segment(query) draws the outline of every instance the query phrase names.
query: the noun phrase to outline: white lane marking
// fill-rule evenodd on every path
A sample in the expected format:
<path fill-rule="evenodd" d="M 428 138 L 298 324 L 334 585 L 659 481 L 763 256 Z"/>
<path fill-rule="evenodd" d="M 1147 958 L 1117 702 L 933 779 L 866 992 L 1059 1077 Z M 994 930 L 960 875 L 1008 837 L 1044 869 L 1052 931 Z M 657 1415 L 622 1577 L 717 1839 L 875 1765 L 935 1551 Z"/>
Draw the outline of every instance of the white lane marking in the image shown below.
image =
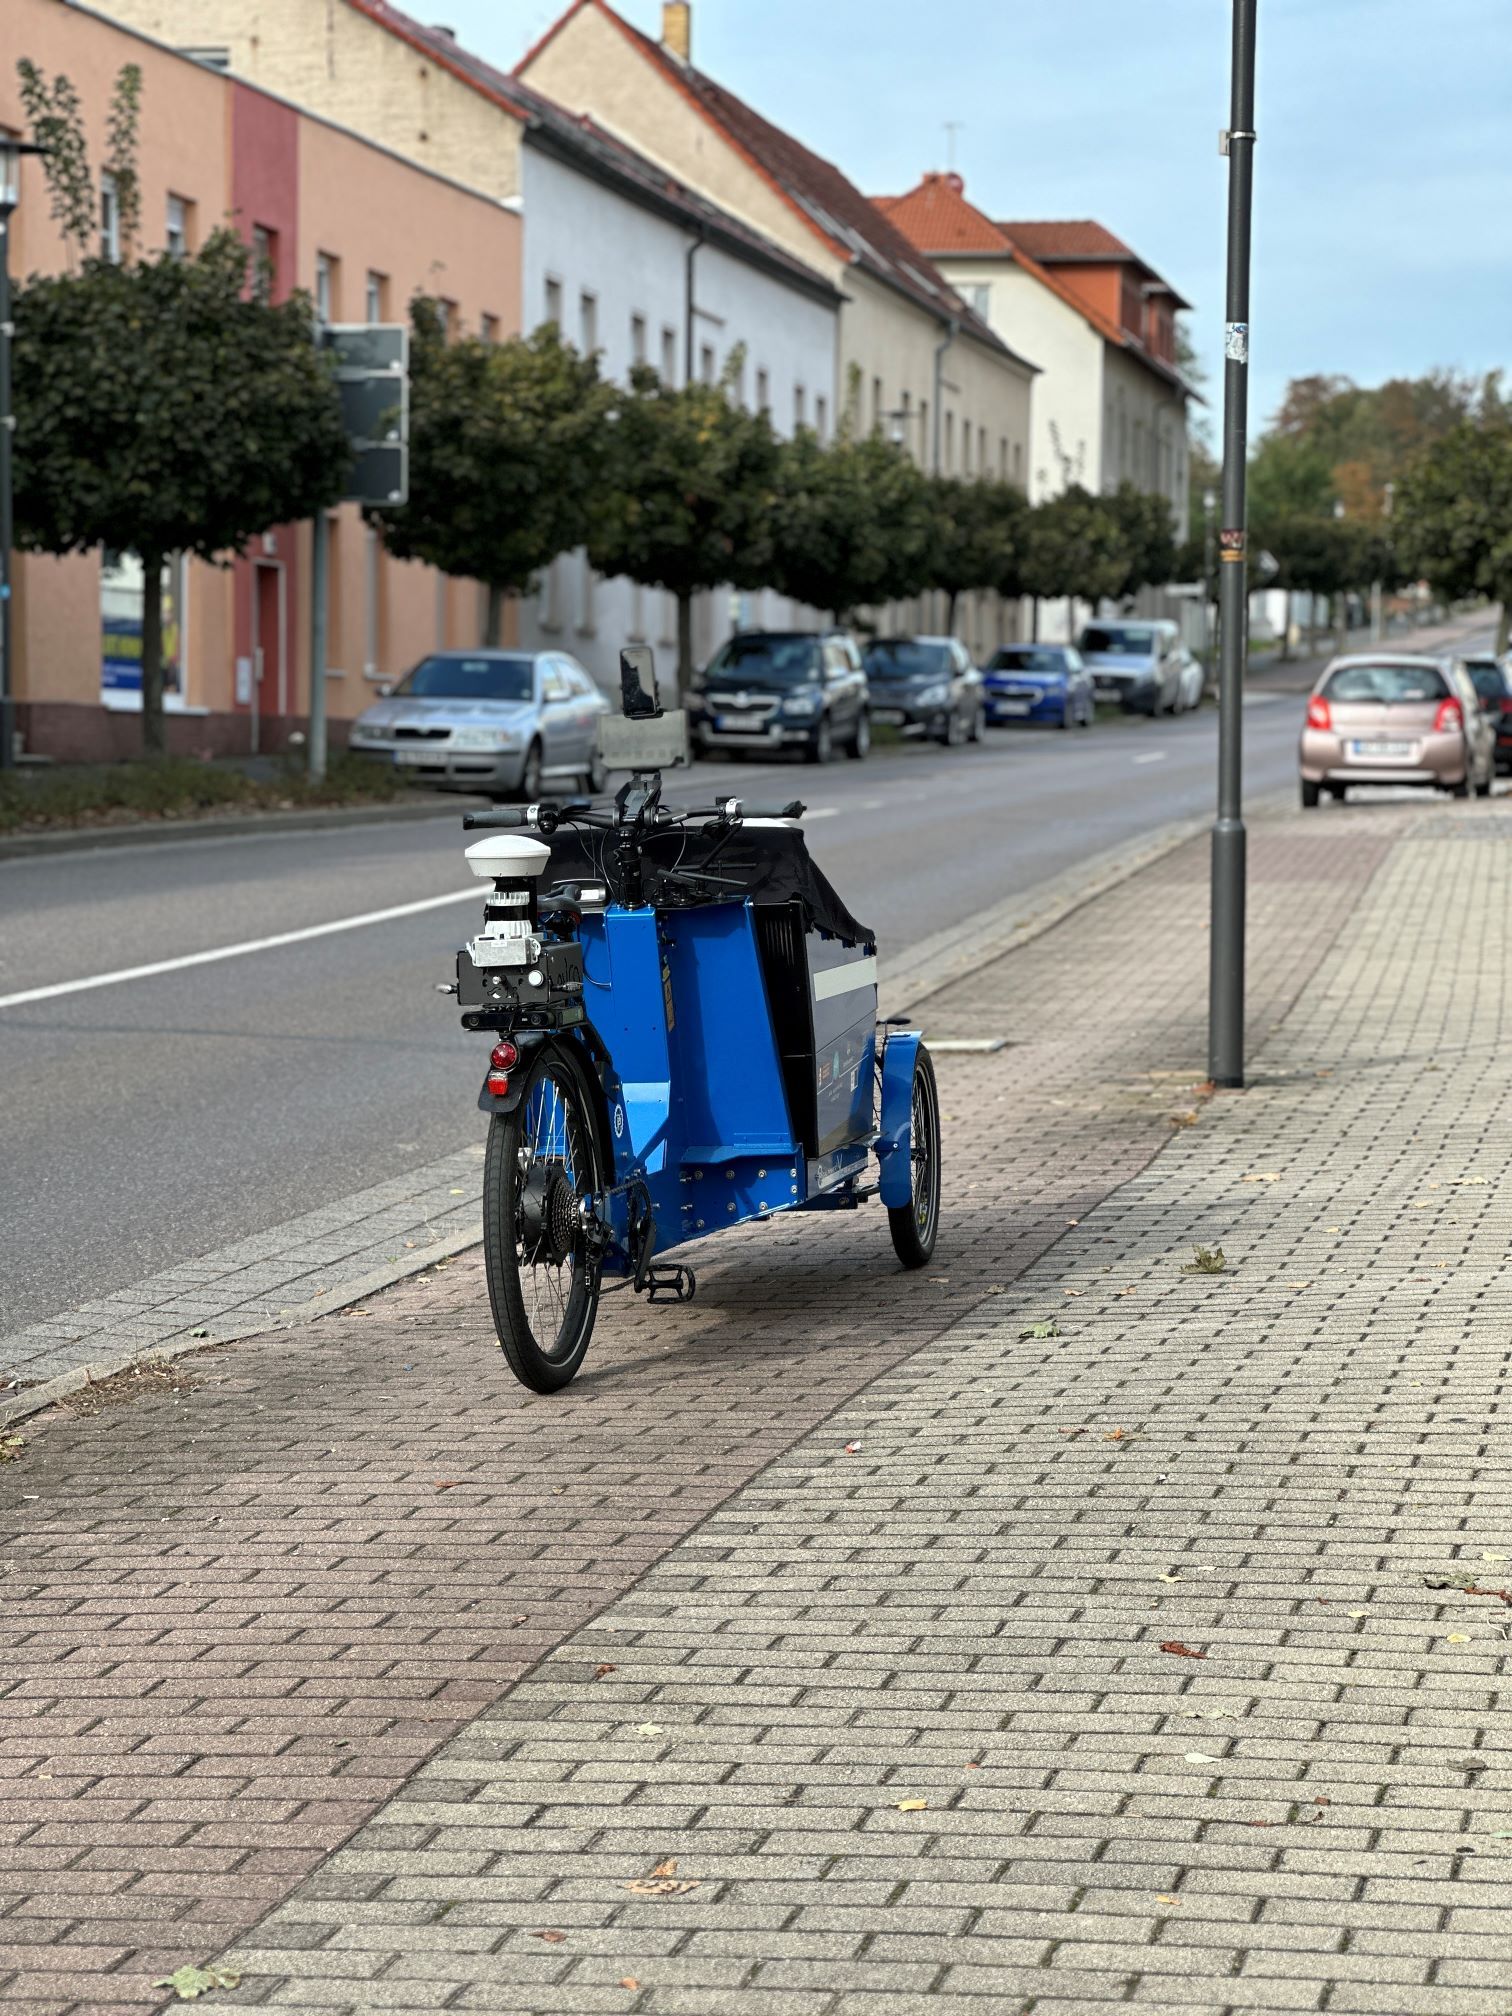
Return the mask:
<path fill-rule="evenodd" d="M 1132 762 L 1137 765 L 1166 760 L 1167 751 L 1157 751 L 1139 754 L 1133 757 Z"/>
<path fill-rule="evenodd" d="M 466 900 L 480 901 L 485 892 L 478 883 L 473 888 L 278 934 L 125 969 L 0 996 L 0 1009 L 15 1007 L 134 980 L 165 974 L 412 916 Z"/>
<path fill-rule="evenodd" d="M 1286 698 L 1301 698 L 1301 695 L 1292 696 L 1274 692 L 1257 692 L 1242 694 L 1242 705 L 1246 707 L 1260 706 L 1277 703 Z"/>

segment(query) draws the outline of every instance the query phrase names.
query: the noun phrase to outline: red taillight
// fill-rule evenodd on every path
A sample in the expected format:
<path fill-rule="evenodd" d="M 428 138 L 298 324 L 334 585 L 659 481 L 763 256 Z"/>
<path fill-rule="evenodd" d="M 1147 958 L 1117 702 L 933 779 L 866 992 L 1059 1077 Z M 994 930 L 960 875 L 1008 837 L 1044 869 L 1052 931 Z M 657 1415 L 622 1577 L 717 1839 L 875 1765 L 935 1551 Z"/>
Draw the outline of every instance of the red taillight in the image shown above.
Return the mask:
<path fill-rule="evenodd" d="M 1434 732 L 1443 733 L 1457 730 L 1462 731 L 1464 726 L 1463 708 L 1459 699 L 1451 696 L 1444 699 L 1439 703 L 1434 722 Z"/>
<path fill-rule="evenodd" d="M 1499 710 L 1503 717 L 1512 716 L 1512 696 L 1502 697 L 1499 703 Z"/>
<path fill-rule="evenodd" d="M 511 1040 L 504 1039 L 494 1046 L 490 1056 L 490 1070 L 506 1072 L 517 1064 L 519 1055 L 517 1047 Z"/>
<path fill-rule="evenodd" d="M 1328 701 L 1320 695 L 1315 695 L 1309 700 L 1306 717 L 1307 725 L 1312 728 L 1329 731 L 1332 727 L 1331 712 Z"/>
<path fill-rule="evenodd" d="M 507 1074 L 490 1070 L 485 1081 L 485 1090 L 491 1096 L 501 1097 L 507 1095 L 509 1088 L 509 1080 Z"/>

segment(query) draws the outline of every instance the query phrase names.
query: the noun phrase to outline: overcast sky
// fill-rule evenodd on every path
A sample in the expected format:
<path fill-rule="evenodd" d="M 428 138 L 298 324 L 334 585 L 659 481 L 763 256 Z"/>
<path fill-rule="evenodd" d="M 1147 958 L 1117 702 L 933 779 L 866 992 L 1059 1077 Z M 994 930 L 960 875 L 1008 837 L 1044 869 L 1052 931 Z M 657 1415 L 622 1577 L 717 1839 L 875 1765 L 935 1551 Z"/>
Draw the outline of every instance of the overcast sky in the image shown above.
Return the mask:
<path fill-rule="evenodd" d="M 1226 165 L 1217 153 L 1217 130 L 1227 122 L 1230 7 L 1225 0 L 693 0 L 694 61 L 820 154 L 835 160 L 867 194 L 896 193 L 947 161 L 946 121 L 959 121 L 954 155 L 972 201 L 995 217 L 1094 217 L 1125 239 L 1195 305 L 1191 330 L 1218 392 L 1223 308 Z M 1261 0 L 1252 359 L 1252 423 L 1264 423 L 1291 377 L 1318 371 L 1346 374 L 1365 384 L 1443 364 L 1478 371 L 1512 360 L 1512 0 Z M 450 25 L 479 53 L 508 68 L 561 10 L 556 0 L 431 0 L 432 12 L 411 0 L 415 12 Z M 642 29 L 659 29 L 660 0 L 624 0 L 622 11 Z"/>

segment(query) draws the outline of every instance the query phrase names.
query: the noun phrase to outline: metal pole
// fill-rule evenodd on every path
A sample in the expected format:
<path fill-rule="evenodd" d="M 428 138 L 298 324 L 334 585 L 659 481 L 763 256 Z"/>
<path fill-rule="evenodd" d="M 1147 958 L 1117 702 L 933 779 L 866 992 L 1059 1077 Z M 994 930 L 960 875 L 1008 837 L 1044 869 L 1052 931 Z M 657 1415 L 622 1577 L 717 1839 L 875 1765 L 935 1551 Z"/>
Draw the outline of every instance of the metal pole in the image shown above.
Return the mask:
<path fill-rule="evenodd" d="M 328 518 L 324 509 L 317 512 L 312 522 L 310 661 L 310 700 L 308 726 L 308 773 L 312 782 L 324 782 L 327 765 L 326 675 L 328 588 Z"/>
<path fill-rule="evenodd" d="M 1210 488 L 1203 493 L 1203 518 L 1204 522 L 1202 590 L 1204 677 L 1216 687 L 1217 671 L 1213 650 L 1216 634 L 1213 603 L 1215 558 L 1215 515 L 1217 500 L 1215 492 Z"/>
<path fill-rule="evenodd" d="M 14 429 L 11 374 L 12 320 L 9 241 L 12 206 L 0 202 L 0 773 L 15 766 L 13 646 L 13 585 L 12 578 L 13 510 L 12 442 Z M 6 173 L 5 165 L 0 162 L 0 177 Z"/>
<path fill-rule="evenodd" d="M 1222 504 L 1219 541 L 1221 642 L 1218 817 L 1213 828 L 1211 889 L 1209 1075 L 1215 1085 L 1234 1088 L 1244 1084 L 1246 837 L 1242 814 L 1242 693 L 1248 630 L 1246 490 L 1250 263 L 1254 133 L 1254 84 L 1257 0 L 1233 0 L 1231 116 L 1224 143 L 1229 165 Z"/>

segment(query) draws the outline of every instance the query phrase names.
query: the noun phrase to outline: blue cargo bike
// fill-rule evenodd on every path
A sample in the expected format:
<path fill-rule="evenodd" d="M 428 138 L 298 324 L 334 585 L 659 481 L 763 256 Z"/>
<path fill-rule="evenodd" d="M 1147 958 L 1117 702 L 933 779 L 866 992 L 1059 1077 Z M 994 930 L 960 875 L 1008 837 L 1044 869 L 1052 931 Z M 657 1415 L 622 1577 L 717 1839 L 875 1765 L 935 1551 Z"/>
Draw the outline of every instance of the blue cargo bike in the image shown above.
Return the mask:
<path fill-rule="evenodd" d="M 464 827 L 505 829 L 467 848 L 470 868 L 488 885 L 482 929 L 459 954 L 455 990 L 464 1027 L 496 1036 L 479 1104 L 491 1116 L 483 1181 L 486 1276 L 498 1338 L 515 1376 L 537 1392 L 560 1390 L 582 1366 L 606 1277 L 658 1299 L 690 1300 L 697 1284 L 690 1268 L 662 1257 L 728 1226 L 790 1210 L 852 1209 L 879 1193 L 899 1260 L 910 1269 L 929 1262 L 940 1210 L 940 1117 L 933 1067 L 916 1031 L 878 1024 L 875 936 L 850 914 L 807 852 L 798 803 L 760 813 L 735 800 L 676 811 L 662 802 L 662 771 L 686 759 L 686 721 L 658 706 L 650 651 L 622 653 L 623 714 L 604 717 L 601 746 L 606 769 L 629 774 L 609 807 L 581 799 L 465 814 Z"/>

